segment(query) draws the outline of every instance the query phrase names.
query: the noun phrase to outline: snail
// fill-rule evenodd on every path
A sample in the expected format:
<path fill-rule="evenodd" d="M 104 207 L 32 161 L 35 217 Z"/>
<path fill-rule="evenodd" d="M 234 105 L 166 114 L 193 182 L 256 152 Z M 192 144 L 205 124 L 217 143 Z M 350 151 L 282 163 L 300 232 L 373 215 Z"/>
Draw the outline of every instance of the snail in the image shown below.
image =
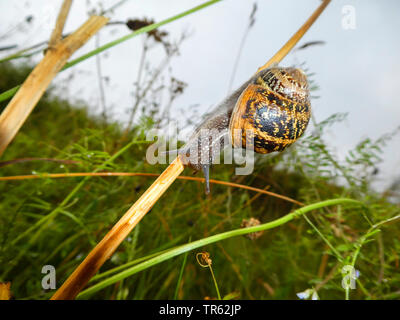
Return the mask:
<path fill-rule="evenodd" d="M 184 146 L 177 150 L 184 164 L 191 167 L 196 171 L 203 170 L 206 182 L 206 193 L 209 193 L 209 168 L 224 146 L 227 138 L 234 147 L 250 148 L 256 152 L 264 154 L 284 150 L 298 139 L 304 132 L 310 119 L 311 111 L 307 78 L 304 72 L 299 68 L 274 66 L 260 71 L 224 100 L 213 110 L 197 128 Z"/>

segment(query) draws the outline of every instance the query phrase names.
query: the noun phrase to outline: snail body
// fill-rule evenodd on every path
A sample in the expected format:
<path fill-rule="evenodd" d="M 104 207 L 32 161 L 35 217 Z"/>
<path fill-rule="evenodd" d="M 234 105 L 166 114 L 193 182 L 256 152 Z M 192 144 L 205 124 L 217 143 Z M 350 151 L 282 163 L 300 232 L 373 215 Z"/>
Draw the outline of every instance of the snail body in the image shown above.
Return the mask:
<path fill-rule="evenodd" d="M 209 167 L 219 155 L 221 150 L 226 146 L 227 138 L 232 146 L 252 149 L 256 152 L 264 154 L 276 151 L 282 151 L 295 142 L 304 132 L 308 124 L 311 113 L 308 84 L 305 73 L 301 69 L 295 68 L 272 67 L 259 72 L 219 104 L 197 128 L 186 144 L 178 151 L 184 163 L 197 171 L 203 170 L 206 181 L 206 192 L 209 193 Z"/>

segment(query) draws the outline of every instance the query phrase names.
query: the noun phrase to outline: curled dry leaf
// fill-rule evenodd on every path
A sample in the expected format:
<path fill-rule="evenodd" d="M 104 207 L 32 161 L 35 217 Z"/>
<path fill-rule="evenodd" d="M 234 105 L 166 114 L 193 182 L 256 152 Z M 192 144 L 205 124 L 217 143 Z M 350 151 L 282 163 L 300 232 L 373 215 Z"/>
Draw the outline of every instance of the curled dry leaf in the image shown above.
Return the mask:
<path fill-rule="evenodd" d="M 212 263 L 212 259 L 210 258 L 210 254 L 207 252 L 199 252 L 201 253 L 197 253 L 196 256 L 197 262 L 198 262 L 200 266 L 205 267 L 210 267 Z"/>

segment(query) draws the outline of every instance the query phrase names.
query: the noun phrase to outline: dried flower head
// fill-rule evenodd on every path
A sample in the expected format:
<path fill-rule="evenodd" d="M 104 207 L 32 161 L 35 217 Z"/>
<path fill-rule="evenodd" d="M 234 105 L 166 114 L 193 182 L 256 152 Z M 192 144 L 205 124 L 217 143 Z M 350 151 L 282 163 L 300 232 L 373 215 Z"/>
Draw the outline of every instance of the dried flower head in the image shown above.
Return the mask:
<path fill-rule="evenodd" d="M 203 267 L 207 267 L 211 266 L 212 262 L 212 259 L 210 259 L 210 254 L 207 252 L 201 252 L 196 254 L 196 258 L 199 265 Z"/>
<path fill-rule="evenodd" d="M 241 228 L 244 228 L 256 226 L 260 225 L 261 223 L 258 219 L 254 218 L 249 218 L 251 219 L 243 219 L 242 223 L 241 224 Z M 249 239 L 254 240 L 260 237 L 261 237 L 264 232 L 265 231 L 259 231 L 257 232 L 251 233 L 246 235 Z"/>
<path fill-rule="evenodd" d="M 130 30 L 135 31 L 155 23 L 153 19 L 144 18 L 142 19 L 129 19 L 126 23 L 127 26 Z M 169 48 L 171 44 L 167 41 L 166 41 L 165 37 L 168 36 L 168 32 L 164 31 L 161 31 L 157 29 L 152 30 L 147 32 L 147 36 L 153 38 L 155 42 L 161 43 L 167 48 Z"/>

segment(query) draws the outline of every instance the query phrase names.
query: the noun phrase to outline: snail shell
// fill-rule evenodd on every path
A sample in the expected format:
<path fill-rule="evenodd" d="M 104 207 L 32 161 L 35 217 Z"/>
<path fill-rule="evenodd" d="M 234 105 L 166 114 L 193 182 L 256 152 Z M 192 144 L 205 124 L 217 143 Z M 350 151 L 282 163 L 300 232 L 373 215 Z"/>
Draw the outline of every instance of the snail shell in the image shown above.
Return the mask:
<path fill-rule="evenodd" d="M 229 130 L 233 145 L 236 147 L 251 148 L 258 153 L 268 153 L 276 151 L 282 151 L 296 141 L 304 132 L 308 124 L 311 113 L 308 84 L 305 73 L 301 69 L 295 68 L 288 68 L 274 67 L 261 74 L 248 84 L 247 88 L 242 92 L 234 108 L 230 121 Z"/>

